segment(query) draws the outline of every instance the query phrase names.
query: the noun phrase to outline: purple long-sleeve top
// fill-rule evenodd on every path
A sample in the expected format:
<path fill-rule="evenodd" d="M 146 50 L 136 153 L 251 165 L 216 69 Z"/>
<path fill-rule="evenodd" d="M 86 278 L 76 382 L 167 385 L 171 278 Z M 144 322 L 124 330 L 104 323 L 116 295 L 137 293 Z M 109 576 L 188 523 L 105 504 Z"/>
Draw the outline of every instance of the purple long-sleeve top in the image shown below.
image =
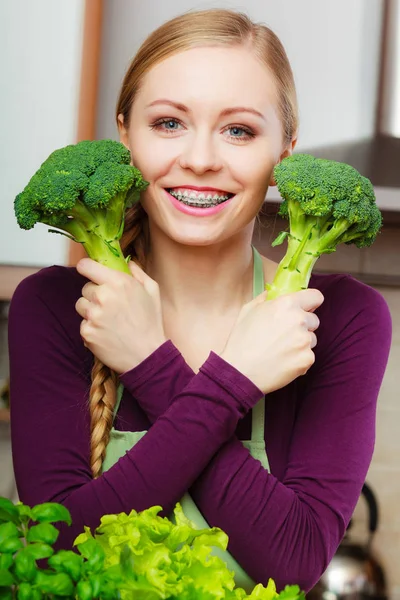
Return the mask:
<path fill-rule="evenodd" d="M 321 290 L 326 299 L 317 312 L 320 319 L 315 363 L 306 375 L 266 397 L 265 438 L 271 473 L 267 472 L 240 442 L 251 435 L 251 410 L 263 394 L 250 380 L 212 351 L 196 375 L 187 364 L 170 339 L 136 367 L 120 377 L 125 389 L 114 428 L 127 431 L 150 430 L 135 446 L 101 477 L 93 481 L 89 461 L 89 422 L 88 397 L 93 357 L 83 344 L 75 304 L 86 281 L 74 268 L 53 266 L 27 278 L 18 286 L 11 303 L 9 317 L 12 446 L 15 475 L 20 500 L 29 505 L 50 501 L 63 503 L 72 513 L 73 527 L 62 527 L 58 547 L 69 547 L 85 525 L 96 528 L 102 515 L 161 505 L 168 514 L 188 489 L 210 526 L 219 526 L 229 535 L 229 551 L 255 581 L 265 583 L 272 576 L 279 590 L 288 583 L 297 583 L 306 591 L 317 582 L 337 548 L 357 502 L 372 456 L 375 437 L 376 402 L 387 361 L 391 338 L 391 318 L 383 297 L 375 290 L 347 275 L 312 275 L 310 286 Z"/>

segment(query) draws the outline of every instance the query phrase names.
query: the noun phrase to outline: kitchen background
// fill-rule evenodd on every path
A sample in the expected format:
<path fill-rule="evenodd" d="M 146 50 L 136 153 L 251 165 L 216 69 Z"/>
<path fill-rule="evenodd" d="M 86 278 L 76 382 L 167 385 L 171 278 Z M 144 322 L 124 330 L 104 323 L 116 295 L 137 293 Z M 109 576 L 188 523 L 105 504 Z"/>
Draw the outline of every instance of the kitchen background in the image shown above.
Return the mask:
<path fill-rule="evenodd" d="M 317 271 L 347 272 L 377 288 L 387 300 L 393 317 L 393 342 L 389 363 L 379 398 L 376 449 L 367 480 L 377 496 L 380 513 L 379 529 L 373 541 L 373 549 L 386 571 L 390 599 L 400 600 L 400 410 L 399 395 L 400 333 L 400 117 L 395 108 L 400 106 L 400 84 L 395 75 L 400 72 L 400 36 L 394 37 L 395 28 L 400 32 L 400 3 L 396 0 L 301 0 L 249 0 L 241 2 L 209 2 L 181 0 L 143 2 L 136 0 L 36 0 L 33 4 L 23 0 L 0 3 L 0 61 L 3 85 L 0 100 L 3 143 L 0 149 L 2 192 L 0 227 L 0 386 L 6 386 L 8 371 L 7 338 L 7 313 L 9 300 L 18 282 L 27 275 L 49 264 L 74 264 L 80 250 L 61 236 L 47 234 L 45 226 L 38 226 L 31 232 L 22 232 L 15 224 L 12 202 L 41 163 L 54 149 L 82 139 L 118 138 L 114 122 L 115 99 L 125 69 L 140 43 L 149 32 L 163 21 L 183 11 L 214 6 L 243 10 L 253 18 L 270 26 L 282 39 L 292 64 L 298 89 L 301 125 L 298 149 L 349 162 L 372 178 L 385 220 L 384 230 L 372 248 L 359 251 L 352 247 L 341 247 L 335 254 L 319 259 Z M 270 245 L 280 227 L 275 214 L 280 202 L 276 190 L 271 188 L 253 242 L 265 254 L 279 260 L 283 249 L 271 249 Z M 0 406 L 0 494 L 17 500 L 12 471 L 8 411 Z M 353 519 L 352 538 L 363 543 L 367 536 L 367 509 L 361 497 Z M 382 156 L 391 156 L 393 160 L 375 168 Z M 384 27 L 387 8 L 393 9 Z"/>

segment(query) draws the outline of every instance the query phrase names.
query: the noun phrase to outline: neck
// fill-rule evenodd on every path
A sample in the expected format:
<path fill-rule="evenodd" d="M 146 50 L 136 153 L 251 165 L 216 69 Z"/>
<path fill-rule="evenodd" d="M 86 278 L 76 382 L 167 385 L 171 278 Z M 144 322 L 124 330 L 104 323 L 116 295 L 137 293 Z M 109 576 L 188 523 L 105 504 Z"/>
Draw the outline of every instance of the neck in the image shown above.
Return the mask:
<path fill-rule="evenodd" d="M 186 314 L 191 312 L 206 311 L 209 317 L 216 316 L 240 309 L 244 304 L 252 299 L 253 273 L 253 258 L 251 244 L 252 230 L 245 235 L 242 233 L 240 238 L 233 238 L 216 244 L 200 246 L 181 244 L 163 235 L 151 235 L 151 250 L 146 262 L 146 270 L 149 276 L 159 284 L 163 307 L 173 313 Z"/>

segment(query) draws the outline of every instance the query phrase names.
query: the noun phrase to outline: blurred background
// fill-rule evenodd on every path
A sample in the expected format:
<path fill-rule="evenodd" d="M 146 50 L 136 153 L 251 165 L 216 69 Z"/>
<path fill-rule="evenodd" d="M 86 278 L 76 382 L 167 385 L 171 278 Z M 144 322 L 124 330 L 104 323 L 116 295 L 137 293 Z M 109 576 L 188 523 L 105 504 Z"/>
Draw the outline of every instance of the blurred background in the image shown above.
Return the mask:
<path fill-rule="evenodd" d="M 400 600 L 400 416 L 398 367 L 400 360 L 400 0 L 249 0 L 238 2 L 107 0 L 14 0 L 0 3 L 1 130 L 4 143 L 0 149 L 0 168 L 2 187 L 0 215 L 0 493 L 16 501 L 17 495 L 13 478 L 9 428 L 8 393 L 7 313 L 10 299 L 20 280 L 39 269 L 52 264 L 74 265 L 82 254 L 81 247 L 60 236 L 47 234 L 47 227 L 39 225 L 29 232 L 19 230 L 13 212 L 13 200 L 48 155 L 57 148 L 85 139 L 118 138 L 114 115 L 115 104 L 122 78 L 133 55 L 148 33 L 166 20 L 184 11 L 216 7 L 236 9 L 271 27 L 283 42 L 294 70 L 300 109 L 300 129 L 297 150 L 350 163 L 371 179 L 384 217 L 384 229 L 372 248 L 360 250 L 345 246 L 318 261 L 316 271 L 349 273 L 379 290 L 387 300 L 392 314 L 394 330 L 391 354 L 379 400 L 376 449 L 367 480 L 377 502 L 379 519 L 371 546 L 385 572 L 388 598 Z M 282 227 L 276 213 L 280 200 L 277 188 L 270 188 L 253 243 L 264 254 L 278 261 L 285 248 L 271 248 L 271 243 Z M 365 547 L 369 538 L 369 514 L 365 498 L 361 496 L 348 537 Z"/>

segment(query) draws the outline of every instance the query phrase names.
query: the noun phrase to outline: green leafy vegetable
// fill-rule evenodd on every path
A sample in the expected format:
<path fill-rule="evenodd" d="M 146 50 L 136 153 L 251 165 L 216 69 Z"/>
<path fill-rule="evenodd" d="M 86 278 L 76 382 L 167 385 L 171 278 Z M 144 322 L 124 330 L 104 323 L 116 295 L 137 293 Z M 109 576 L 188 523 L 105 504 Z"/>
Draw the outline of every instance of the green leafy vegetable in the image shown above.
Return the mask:
<path fill-rule="evenodd" d="M 103 516 L 100 524 L 93 534 L 87 526 L 75 540 L 74 549 L 55 552 L 52 547 L 58 536 L 58 530 L 50 523 L 63 521 L 70 524 L 72 519 L 66 508 L 56 503 L 45 503 L 31 508 L 21 503 L 14 505 L 0 498 L 0 504 L 7 512 L 9 520 L 0 525 L 0 539 L 18 541 L 18 546 L 10 545 L 0 552 L 0 599 L 18 599 L 41 600 L 63 598 L 78 600 L 89 600 L 97 598 L 104 600 L 228 600 L 304 600 L 304 595 L 297 586 L 287 586 L 279 595 L 271 578 L 267 586 L 257 585 L 249 596 L 242 588 L 235 588 L 233 575 L 222 559 L 211 554 L 212 547 L 226 549 L 229 537 L 219 528 L 198 530 L 184 514 L 180 505 L 176 504 L 173 521 L 159 516 L 162 507 L 156 506 L 138 513 L 133 510 L 128 515 L 124 513 Z M 46 569 L 39 568 L 36 561 L 41 558 L 48 558 Z"/>

